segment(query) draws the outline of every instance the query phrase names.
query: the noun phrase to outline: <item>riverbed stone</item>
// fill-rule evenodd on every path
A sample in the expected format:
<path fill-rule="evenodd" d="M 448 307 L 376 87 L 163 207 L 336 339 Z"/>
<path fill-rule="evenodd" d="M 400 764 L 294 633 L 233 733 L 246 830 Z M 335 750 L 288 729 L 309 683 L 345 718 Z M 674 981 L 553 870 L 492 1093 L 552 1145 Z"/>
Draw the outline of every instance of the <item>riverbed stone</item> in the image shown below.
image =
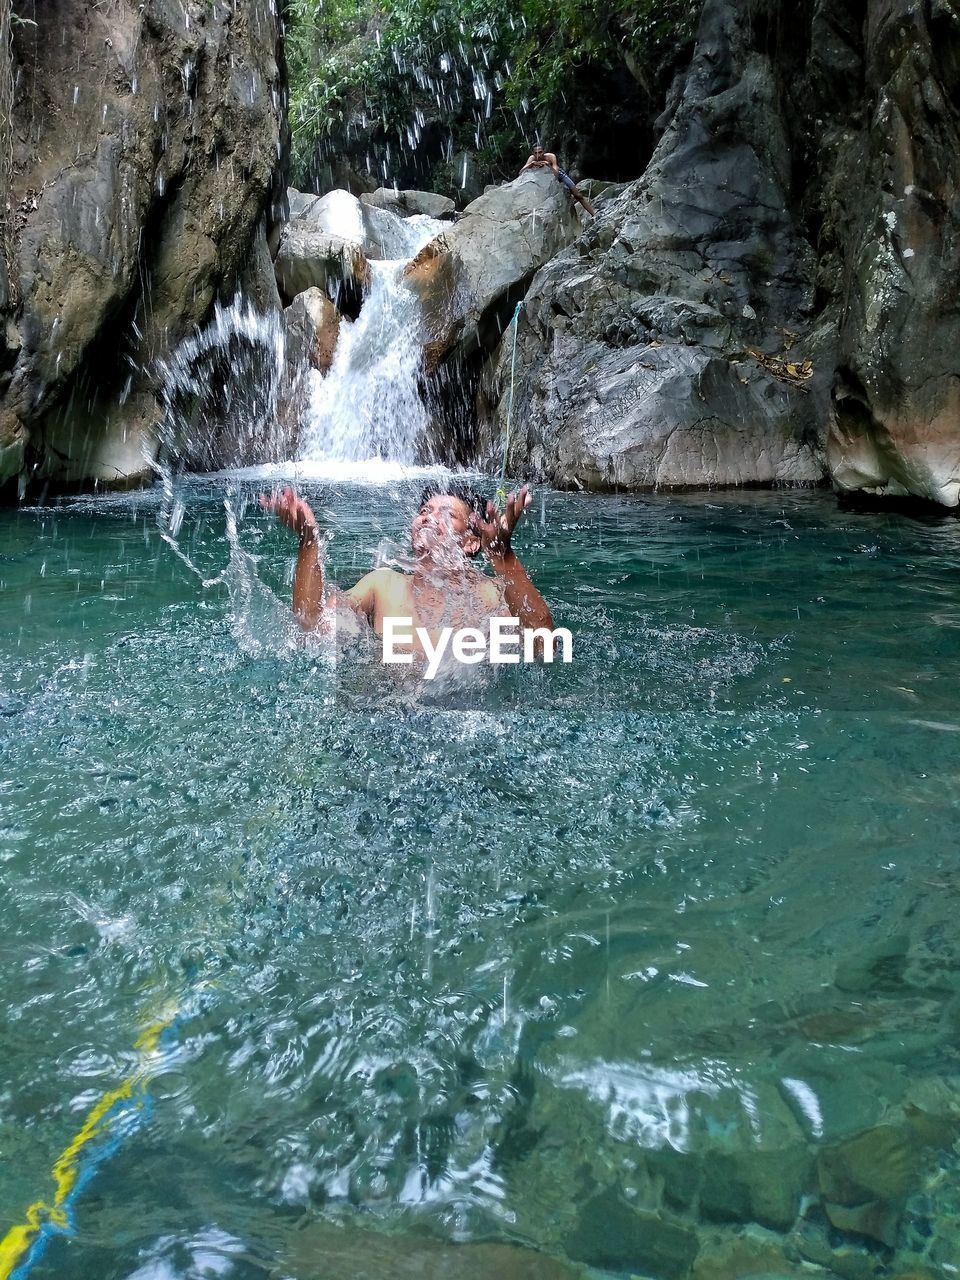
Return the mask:
<path fill-rule="evenodd" d="M 819 1188 L 825 1200 L 849 1207 L 875 1201 L 900 1201 L 916 1186 L 921 1164 L 921 1147 L 906 1125 L 882 1124 L 833 1146 L 824 1148 L 819 1154 L 817 1164 Z"/>
<path fill-rule="evenodd" d="M 752 1109 L 757 1118 L 752 1128 L 745 1121 L 741 1099 L 735 1091 L 702 1103 L 704 1113 L 691 1121 L 684 1151 L 668 1145 L 644 1153 L 644 1165 L 662 1179 L 664 1201 L 673 1208 L 713 1221 L 756 1224 L 784 1231 L 795 1222 L 804 1196 L 816 1188 L 814 1157 L 796 1120 L 776 1088 L 762 1081 L 753 1085 Z"/>
<path fill-rule="evenodd" d="M 279 1275 L 322 1275 L 325 1280 L 384 1280 L 388 1277 L 407 1280 L 585 1280 L 584 1272 L 577 1265 L 531 1249 L 496 1241 L 456 1244 L 430 1238 L 421 1231 L 377 1231 L 346 1221 L 314 1221 L 299 1228 L 286 1251 Z"/>
<path fill-rule="evenodd" d="M 610 1187 L 598 1193 L 581 1206 L 577 1225 L 564 1239 L 564 1249 L 568 1256 L 594 1267 L 651 1274 L 666 1280 L 681 1280 L 688 1275 L 699 1251 L 699 1242 L 695 1229 L 688 1223 L 665 1213 L 636 1208 L 626 1200 L 617 1187 Z"/>
<path fill-rule="evenodd" d="M 834 1204 L 824 1201 L 824 1208 L 831 1225 L 841 1231 L 867 1237 L 890 1247 L 896 1244 L 901 1216 L 901 1209 L 888 1201 L 877 1200 L 851 1206 Z"/>
<path fill-rule="evenodd" d="M 691 1272 L 691 1280 L 760 1280 L 765 1277 L 769 1280 L 774 1276 L 788 1278 L 805 1276 L 812 1280 L 818 1275 L 829 1277 L 828 1271 L 806 1265 L 802 1267 L 795 1265 L 796 1259 L 788 1257 L 786 1240 L 781 1234 L 756 1228 L 750 1228 L 743 1232 L 701 1232 L 701 1247 Z"/>
<path fill-rule="evenodd" d="M 877 1258 L 876 1251 L 853 1239 L 838 1243 L 828 1237 L 829 1223 L 825 1220 L 821 1222 L 804 1221 L 789 1237 L 790 1246 L 795 1247 L 801 1259 L 825 1269 L 829 1274 L 838 1276 L 845 1280 L 875 1280 L 877 1269 Z"/>

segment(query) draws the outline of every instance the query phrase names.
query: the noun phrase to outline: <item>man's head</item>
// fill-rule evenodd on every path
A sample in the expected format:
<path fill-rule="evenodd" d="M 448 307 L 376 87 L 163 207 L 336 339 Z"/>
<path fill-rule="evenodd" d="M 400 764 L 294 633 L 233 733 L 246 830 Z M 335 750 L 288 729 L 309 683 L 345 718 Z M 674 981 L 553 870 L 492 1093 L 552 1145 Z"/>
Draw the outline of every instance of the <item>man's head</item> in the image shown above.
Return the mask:
<path fill-rule="evenodd" d="M 533 147 L 533 155 L 535 159 L 542 159 L 545 153 L 543 146 L 539 143 L 535 143 Z"/>
<path fill-rule="evenodd" d="M 485 500 L 467 485 L 459 482 L 430 485 L 422 491 L 418 511 L 411 524 L 411 541 L 416 558 L 432 558 L 444 548 L 456 547 L 466 556 L 473 557 L 480 551 L 480 538 L 473 530 L 471 522 L 474 515 L 484 515 L 486 508 Z"/>

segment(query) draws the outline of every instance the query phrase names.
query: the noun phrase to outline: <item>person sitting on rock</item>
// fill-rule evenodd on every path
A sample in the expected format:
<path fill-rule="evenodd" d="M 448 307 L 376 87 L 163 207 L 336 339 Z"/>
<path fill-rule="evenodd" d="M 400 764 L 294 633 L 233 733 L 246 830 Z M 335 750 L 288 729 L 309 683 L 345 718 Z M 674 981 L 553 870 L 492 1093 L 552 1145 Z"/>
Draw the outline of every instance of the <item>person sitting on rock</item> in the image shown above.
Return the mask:
<path fill-rule="evenodd" d="M 553 629 L 551 611 L 511 546 L 512 531 L 532 500 L 528 485 L 509 495 L 502 513 L 463 484 L 427 487 L 409 529 L 415 564 L 410 574 L 387 568 L 375 568 L 347 590 L 326 590 L 320 553 L 322 541 L 318 522 L 310 506 L 288 486 L 280 495 L 261 495 L 260 504 L 300 538 L 293 586 L 293 612 L 304 631 L 329 632 L 341 607 L 366 620 L 376 634 L 383 637 L 385 618 L 410 619 L 412 628 L 411 653 L 420 659 L 426 654 L 416 632 L 422 627 L 435 645 L 441 627 L 477 627 L 495 616 L 518 618 L 521 630 Z M 494 572 L 492 579 L 471 562 L 482 548 Z M 535 653 L 541 652 L 542 638 L 534 637 Z"/>
<path fill-rule="evenodd" d="M 573 180 L 559 165 L 555 154 L 544 150 L 538 143 L 519 172 L 522 173 L 530 169 L 541 168 L 549 168 L 561 184 L 565 186 L 574 200 L 578 202 L 588 213 L 595 216 L 595 208 L 586 196 L 580 192 Z"/>

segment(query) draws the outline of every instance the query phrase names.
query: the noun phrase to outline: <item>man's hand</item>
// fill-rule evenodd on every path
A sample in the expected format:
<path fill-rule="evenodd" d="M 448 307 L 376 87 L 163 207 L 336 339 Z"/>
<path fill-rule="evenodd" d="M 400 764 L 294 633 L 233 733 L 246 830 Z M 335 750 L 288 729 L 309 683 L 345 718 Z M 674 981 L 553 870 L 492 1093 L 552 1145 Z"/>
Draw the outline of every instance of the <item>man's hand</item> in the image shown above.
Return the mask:
<path fill-rule="evenodd" d="M 520 490 L 512 493 L 507 497 L 504 512 L 497 512 L 494 502 L 488 501 L 486 508 L 486 519 L 475 513 L 471 518 L 471 525 L 480 538 L 482 547 L 492 562 L 502 560 L 511 554 L 511 541 L 512 533 L 523 513 L 533 500 L 528 485 L 523 485 Z"/>
<path fill-rule="evenodd" d="M 273 512 L 277 517 L 278 521 L 295 532 L 302 543 L 317 540 L 319 526 L 311 507 L 288 485 L 280 495 L 260 495 L 260 504 L 265 510 Z"/>

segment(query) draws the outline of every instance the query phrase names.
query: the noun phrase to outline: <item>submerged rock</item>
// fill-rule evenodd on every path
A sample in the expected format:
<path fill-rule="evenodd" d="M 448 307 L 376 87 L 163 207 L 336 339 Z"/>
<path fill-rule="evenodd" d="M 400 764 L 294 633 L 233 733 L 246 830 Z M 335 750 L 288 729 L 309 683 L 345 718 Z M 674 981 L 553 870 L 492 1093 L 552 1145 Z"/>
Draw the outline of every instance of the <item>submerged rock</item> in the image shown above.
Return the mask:
<path fill-rule="evenodd" d="M 906 1196 L 915 1184 L 920 1166 L 920 1145 L 905 1126 L 886 1124 L 876 1127 L 835 1146 L 824 1149 L 818 1157 L 818 1176 L 820 1191 L 826 1200 L 849 1206 L 863 1204 L 876 1200 L 897 1200 Z"/>
<path fill-rule="evenodd" d="M 751 1228 L 741 1233 L 715 1232 L 701 1237 L 701 1248 L 691 1272 L 691 1280 L 743 1280 L 746 1276 L 753 1280 L 784 1280 L 804 1276 L 812 1280 L 819 1274 L 828 1277 L 830 1273 L 808 1266 L 801 1267 L 793 1264 L 787 1255 L 785 1238 L 774 1233 Z"/>
<path fill-rule="evenodd" d="M 664 1213 L 635 1208 L 613 1188 L 609 1188 L 584 1203 L 581 1207 L 578 1224 L 563 1242 L 569 1256 L 593 1266 L 632 1273 L 643 1272 L 668 1280 L 678 1280 L 687 1276 L 699 1250 L 698 1235 L 691 1225 Z"/>
<path fill-rule="evenodd" d="M 530 1249 L 496 1242 L 449 1244 L 419 1233 L 379 1232 L 345 1223 L 316 1221 L 300 1229 L 285 1254 L 282 1272 L 276 1274 L 322 1275 L 325 1280 L 407 1280 L 520 1280 L 576 1280 L 584 1275 L 580 1268 Z"/>

